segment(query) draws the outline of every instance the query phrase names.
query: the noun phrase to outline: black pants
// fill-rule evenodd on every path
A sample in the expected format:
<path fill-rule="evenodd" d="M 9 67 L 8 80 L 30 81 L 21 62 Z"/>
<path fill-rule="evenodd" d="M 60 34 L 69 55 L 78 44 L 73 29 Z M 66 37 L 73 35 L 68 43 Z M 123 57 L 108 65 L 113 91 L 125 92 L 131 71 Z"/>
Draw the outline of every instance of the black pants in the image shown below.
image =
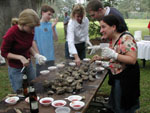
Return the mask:
<path fill-rule="evenodd" d="M 79 57 L 82 61 L 86 56 L 86 49 L 85 42 L 81 42 L 83 43 L 75 44 L 75 46 Z M 66 59 L 72 59 L 74 58 L 71 58 L 69 52 L 68 43 L 66 40 L 65 47 L 65 55 Z"/>

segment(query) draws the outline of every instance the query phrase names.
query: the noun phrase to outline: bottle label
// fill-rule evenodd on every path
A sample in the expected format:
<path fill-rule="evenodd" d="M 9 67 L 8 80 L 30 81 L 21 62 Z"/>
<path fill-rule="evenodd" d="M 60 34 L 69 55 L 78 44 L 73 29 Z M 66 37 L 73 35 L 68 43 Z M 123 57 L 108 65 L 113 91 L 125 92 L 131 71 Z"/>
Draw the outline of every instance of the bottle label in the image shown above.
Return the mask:
<path fill-rule="evenodd" d="M 29 93 L 30 89 L 29 91 L 29 87 L 27 87 L 27 93 Z"/>
<path fill-rule="evenodd" d="M 33 110 L 38 109 L 38 102 L 36 101 L 37 102 L 32 102 L 31 105 L 31 107 Z"/>

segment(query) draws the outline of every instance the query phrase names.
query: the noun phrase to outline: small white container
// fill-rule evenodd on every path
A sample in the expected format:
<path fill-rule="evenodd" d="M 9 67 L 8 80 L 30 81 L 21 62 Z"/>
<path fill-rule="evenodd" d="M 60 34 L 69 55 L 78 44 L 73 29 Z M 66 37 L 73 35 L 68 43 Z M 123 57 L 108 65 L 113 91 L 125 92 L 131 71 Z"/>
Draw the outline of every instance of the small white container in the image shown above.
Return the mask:
<path fill-rule="evenodd" d="M 66 101 L 62 100 L 56 100 L 52 102 L 52 106 L 57 108 L 58 107 L 62 107 L 66 105 L 68 103 Z"/>
<path fill-rule="evenodd" d="M 78 101 L 82 100 L 82 97 L 79 95 L 72 95 L 67 98 L 69 101 Z"/>
<path fill-rule="evenodd" d="M 76 66 L 76 63 L 74 62 L 70 62 L 69 65 L 72 66 Z"/>
<path fill-rule="evenodd" d="M 56 67 L 58 68 L 62 68 L 66 65 L 62 64 L 57 64 Z"/>
<path fill-rule="evenodd" d="M 95 69 L 97 72 L 104 71 L 104 68 L 102 67 L 96 67 Z"/>
<path fill-rule="evenodd" d="M 86 62 L 90 62 L 91 59 L 89 58 L 84 58 L 83 61 Z"/>
<path fill-rule="evenodd" d="M 47 70 L 44 70 L 40 71 L 41 76 L 42 75 L 45 75 L 49 73 L 51 71 Z"/>
<path fill-rule="evenodd" d="M 53 98 L 49 97 L 45 97 L 41 99 L 40 98 L 40 102 L 39 100 L 40 104 L 41 104 L 45 106 L 49 106 L 54 100 Z"/>
<path fill-rule="evenodd" d="M 9 97 L 6 99 L 5 100 L 6 103 L 13 105 L 17 103 L 18 100 L 19 102 L 19 97 L 15 96 L 13 97 Z"/>
<path fill-rule="evenodd" d="M 47 70 L 53 71 L 57 69 L 57 67 L 55 66 L 51 66 L 47 68 L 49 69 Z"/>
<path fill-rule="evenodd" d="M 104 62 L 103 60 L 102 65 L 104 68 L 108 68 L 109 66 L 109 62 L 105 61 Z"/>
<path fill-rule="evenodd" d="M 102 61 L 97 60 L 96 59 L 95 64 L 98 65 L 102 64 Z"/>
<path fill-rule="evenodd" d="M 60 108 L 56 108 L 55 112 L 58 113 L 70 113 L 71 109 L 68 107 L 58 107 Z"/>
<path fill-rule="evenodd" d="M 85 106 L 85 103 L 82 101 L 73 101 L 69 104 L 71 105 L 69 106 L 75 110 L 79 110 Z"/>

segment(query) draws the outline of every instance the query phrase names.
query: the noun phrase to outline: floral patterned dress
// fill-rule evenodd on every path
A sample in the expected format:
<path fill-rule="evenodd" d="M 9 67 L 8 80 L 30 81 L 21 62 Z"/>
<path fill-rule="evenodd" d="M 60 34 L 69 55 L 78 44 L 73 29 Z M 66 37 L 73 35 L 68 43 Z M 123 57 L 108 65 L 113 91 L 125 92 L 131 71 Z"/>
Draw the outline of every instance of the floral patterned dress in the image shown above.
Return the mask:
<path fill-rule="evenodd" d="M 110 48 L 114 49 L 117 53 L 124 55 L 128 52 L 130 51 L 134 51 L 137 52 L 137 47 L 136 43 L 134 39 L 131 35 L 127 34 L 125 34 L 121 37 L 120 37 L 119 41 L 117 43 L 113 48 L 112 45 L 112 41 L 110 41 Z M 121 73 L 126 67 L 125 64 L 120 62 L 116 60 L 110 59 L 110 66 L 109 66 L 112 73 L 114 75 Z"/>

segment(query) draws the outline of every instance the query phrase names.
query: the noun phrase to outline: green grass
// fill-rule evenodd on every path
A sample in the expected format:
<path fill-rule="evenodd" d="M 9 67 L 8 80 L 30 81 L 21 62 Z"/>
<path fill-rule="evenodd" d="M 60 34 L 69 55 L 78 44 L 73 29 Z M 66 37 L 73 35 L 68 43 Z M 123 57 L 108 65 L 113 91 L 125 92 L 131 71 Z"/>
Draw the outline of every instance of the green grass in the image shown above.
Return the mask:
<path fill-rule="evenodd" d="M 64 43 L 65 42 L 64 33 L 63 22 L 59 22 L 56 27 L 57 27 L 57 31 L 59 40 L 60 43 Z"/>
<path fill-rule="evenodd" d="M 141 75 L 140 88 L 141 88 L 140 105 L 140 113 L 150 113 L 150 108 L 149 104 L 150 100 L 150 89 L 149 91 L 150 85 L 150 61 L 148 61 L 146 62 L 146 66 L 144 69 L 142 66 L 142 62 L 143 61 L 139 60 Z M 8 77 L 7 67 L 5 66 L 0 66 L 0 100 L 6 96 L 6 95 L 12 91 L 10 85 Z M 150 34 L 148 32 L 147 25 L 149 20 L 131 19 L 127 19 L 126 21 L 128 26 L 131 33 L 134 34 L 134 31 L 138 30 L 142 30 L 142 36 Z M 60 21 L 57 25 L 57 32 L 59 37 L 59 41 L 60 43 L 64 43 L 65 41 L 64 36 L 63 23 L 61 22 Z M 108 77 L 104 82 L 104 83 L 100 89 L 101 92 L 107 95 L 109 95 L 110 91 L 110 87 L 107 82 L 108 82 Z"/>
<path fill-rule="evenodd" d="M 149 32 L 147 27 L 149 22 L 148 18 L 147 20 L 145 19 L 126 19 L 126 22 L 130 32 L 134 35 L 134 31 L 139 30 L 143 31 L 142 32 L 142 37 L 144 37 L 144 35 L 149 35 Z"/>
<path fill-rule="evenodd" d="M 0 99 L 1 99 L 6 95 L 11 92 L 11 89 L 9 80 L 8 75 L 8 71 L 6 66 L 0 66 Z"/>

